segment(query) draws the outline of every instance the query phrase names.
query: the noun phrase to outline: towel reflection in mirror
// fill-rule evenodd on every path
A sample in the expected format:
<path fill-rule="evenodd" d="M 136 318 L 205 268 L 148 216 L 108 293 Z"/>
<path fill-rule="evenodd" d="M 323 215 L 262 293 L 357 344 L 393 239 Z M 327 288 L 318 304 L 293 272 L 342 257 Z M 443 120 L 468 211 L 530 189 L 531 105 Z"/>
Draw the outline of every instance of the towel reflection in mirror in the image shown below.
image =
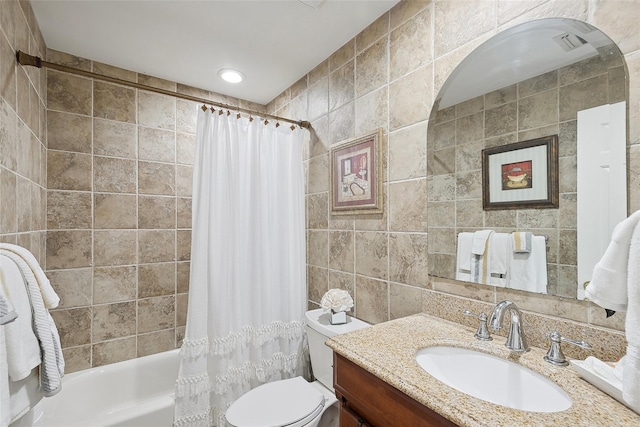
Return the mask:
<path fill-rule="evenodd" d="M 536 236 L 529 232 L 506 233 L 497 233 L 492 230 L 480 230 L 473 232 L 462 232 L 458 234 L 456 265 L 456 280 L 466 281 L 539 293 L 547 293 L 547 268 L 545 236 Z"/>

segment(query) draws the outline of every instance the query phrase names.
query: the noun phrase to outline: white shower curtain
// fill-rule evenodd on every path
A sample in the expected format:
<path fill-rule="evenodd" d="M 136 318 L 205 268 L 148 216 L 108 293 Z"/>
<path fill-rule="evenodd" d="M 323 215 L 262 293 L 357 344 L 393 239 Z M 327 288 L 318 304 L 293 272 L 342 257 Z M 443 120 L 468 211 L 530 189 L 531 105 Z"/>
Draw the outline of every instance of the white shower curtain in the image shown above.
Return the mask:
<path fill-rule="evenodd" d="M 175 426 L 208 427 L 212 425 L 224 426 L 224 411 L 235 399 L 256 386 L 269 381 L 302 375 L 307 365 L 303 320 L 306 286 L 305 259 L 304 178 L 302 155 L 303 130 L 263 122 L 199 109 L 193 185 L 193 220 L 190 282 L 187 323 L 176 390 Z"/>

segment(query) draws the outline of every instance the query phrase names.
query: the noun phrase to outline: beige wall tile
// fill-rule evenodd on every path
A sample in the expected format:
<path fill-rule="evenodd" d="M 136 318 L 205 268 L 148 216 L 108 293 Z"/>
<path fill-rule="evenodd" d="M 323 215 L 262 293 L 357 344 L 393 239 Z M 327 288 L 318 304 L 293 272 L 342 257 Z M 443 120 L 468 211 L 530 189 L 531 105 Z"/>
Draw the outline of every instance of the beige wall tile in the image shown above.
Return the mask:
<path fill-rule="evenodd" d="M 137 173 L 136 168 L 137 164 L 135 160 L 101 157 L 95 156 L 93 160 L 93 190 L 100 192 L 135 193 L 137 186 Z"/>
<path fill-rule="evenodd" d="M 192 198 L 182 198 L 178 197 L 177 200 L 177 204 L 176 208 L 177 212 L 177 228 L 191 228 L 192 224 Z"/>
<path fill-rule="evenodd" d="M 132 123 L 136 123 L 136 91 L 133 89 L 113 84 L 95 81 L 93 85 L 93 110 L 94 117 Z"/>
<path fill-rule="evenodd" d="M 494 28 L 495 16 L 495 3 L 479 0 L 473 1 L 467 1 L 445 2 L 439 1 L 435 3 L 435 32 L 436 36 L 434 41 L 435 55 L 439 57 L 488 32 Z"/>
<path fill-rule="evenodd" d="M 92 346 L 92 363 L 94 367 L 96 367 L 118 362 L 135 358 L 137 354 L 136 349 L 136 337 L 127 337 L 129 338 L 118 339 L 99 343 Z"/>
<path fill-rule="evenodd" d="M 427 65 L 394 82 L 389 85 L 389 111 L 390 115 L 389 124 L 389 129 L 392 131 L 400 127 L 412 124 L 428 119 L 429 114 L 432 102 L 432 77 L 433 69 L 432 65 Z"/>
<path fill-rule="evenodd" d="M 92 272 L 91 268 L 82 268 L 80 269 L 58 270 L 46 272 L 46 276 L 50 281 L 52 286 L 61 299 L 58 308 L 63 309 L 78 307 L 84 307 L 92 305 Z"/>
<path fill-rule="evenodd" d="M 138 228 L 143 229 L 172 228 L 176 228 L 176 200 L 174 197 L 138 196 Z"/>
<path fill-rule="evenodd" d="M 356 265 L 356 273 L 360 275 L 364 275 L 386 280 L 388 276 L 388 237 L 387 233 L 379 232 L 356 232 L 355 237 Z"/>
<path fill-rule="evenodd" d="M 130 159 L 136 159 L 137 154 L 136 143 L 136 126 L 133 124 L 115 121 L 99 119 L 93 119 L 93 151 L 95 155 L 106 156 L 122 157 Z"/>
<path fill-rule="evenodd" d="M 355 307 L 356 316 L 360 319 L 373 324 L 380 323 L 389 320 L 389 316 L 388 283 L 384 281 L 362 276 L 356 276 Z"/>
<path fill-rule="evenodd" d="M 15 113 L 4 100 L 0 100 L 0 164 L 10 170 L 15 171 L 17 166 L 17 131 L 16 129 L 17 117 Z"/>
<path fill-rule="evenodd" d="M 190 262 L 177 262 L 177 293 L 184 293 L 188 292 L 189 288 L 190 272 Z"/>
<path fill-rule="evenodd" d="M 363 135 L 381 128 L 386 130 L 388 121 L 388 108 L 387 106 L 388 92 L 387 86 L 372 92 L 356 100 L 355 105 L 355 135 Z"/>
<path fill-rule="evenodd" d="M 81 153 L 91 153 L 91 145 L 92 125 L 90 117 L 54 111 L 50 111 L 47 115 L 47 134 L 48 148 L 52 149 L 76 152 Z"/>
<path fill-rule="evenodd" d="M 94 194 L 94 229 L 136 229 L 136 219 L 137 212 L 136 207 L 136 195 L 112 194 Z"/>
<path fill-rule="evenodd" d="M 46 239 L 46 268 L 49 270 L 65 268 L 74 268 L 91 266 L 92 255 L 91 244 L 91 231 L 85 230 L 76 230 L 72 231 L 48 231 Z"/>
<path fill-rule="evenodd" d="M 90 229 L 92 226 L 92 220 L 91 216 L 92 208 L 91 194 L 78 192 L 50 191 L 47 195 L 47 205 L 46 209 L 47 219 L 47 229 Z"/>
<path fill-rule="evenodd" d="M 176 230 L 176 261 L 189 261 L 191 257 L 191 230 Z"/>
<path fill-rule="evenodd" d="M 391 32 L 390 37 L 390 52 L 389 56 L 390 78 L 391 81 L 401 77 L 406 74 L 433 60 L 431 48 L 432 44 L 431 34 L 432 32 L 431 22 L 432 24 L 431 8 L 427 8 Z"/>
<path fill-rule="evenodd" d="M 140 194 L 171 195 L 175 195 L 176 188 L 175 181 L 175 177 L 176 169 L 175 165 L 162 163 L 140 161 L 138 164 L 138 190 Z"/>
<path fill-rule="evenodd" d="M 390 25 L 392 29 L 397 27 L 407 20 L 411 18 L 421 10 L 427 7 L 431 7 L 434 3 L 430 0 L 411 0 L 409 1 L 400 1 L 390 10 Z"/>
<path fill-rule="evenodd" d="M 72 347 L 91 343 L 91 308 L 75 308 L 69 309 L 55 310 L 51 311 L 51 315 L 59 332 L 62 348 Z"/>
<path fill-rule="evenodd" d="M 426 158 L 427 123 L 420 123 L 413 126 L 402 129 L 389 135 L 389 157 L 388 176 L 390 181 L 400 180 L 426 176 L 427 156 Z"/>
<path fill-rule="evenodd" d="M 357 53 L 361 52 L 382 37 L 388 33 L 389 21 L 389 13 L 384 13 L 375 21 L 362 31 L 356 36 L 356 43 Z"/>
<path fill-rule="evenodd" d="M 170 263 L 148 264 L 138 266 L 138 298 L 144 298 L 175 294 L 176 290 L 176 264 L 172 262 Z"/>
<path fill-rule="evenodd" d="M 388 82 L 387 62 L 388 42 L 387 38 L 383 38 L 357 55 L 356 60 L 356 83 L 355 88 L 357 98 L 367 93 L 380 87 Z"/>
<path fill-rule="evenodd" d="M 330 144 L 334 144 L 355 137 L 355 103 L 352 102 L 330 112 L 329 116 Z"/>
<path fill-rule="evenodd" d="M 97 62 L 93 62 L 93 72 L 99 74 L 124 80 L 132 82 L 136 82 L 137 78 L 137 74 L 134 72 L 110 65 Z M 91 62 L 89 61 L 85 60 L 87 62 Z"/>
<path fill-rule="evenodd" d="M 140 91 L 138 95 L 138 125 L 171 130 L 175 130 L 176 114 L 176 98 L 158 94 Z"/>
<path fill-rule="evenodd" d="M 167 330 L 138 335 L 137 348 L 137 357 L 141 357 L 166 351 L 176 348 L 175 339 L 175 333 L 173 329 L 169 329 Z"/>
<path fill-rule="evenodd" d="M 329 268 L 345 272 L 354 273 L 354 233 L 351 231 L 331 231 L 329 234 Z"/>
<path fill-rule="evenodd" d="M 193 166 L 176 165 L 176 195 L 184 197 L 192 197 L 193 177 Z"/>
<path fill-rule="evenodd" d="M 86 115 L 91 115 L 93 110 L 92 107 L 92 80 L 48 69 L 47 72 L 47 109 Z"/>
<path fill-rule="evenodd" d="M 427 227 L 427 183 L 426 179 L 421 179 L 389 184 L 389 229 L 395 231 L 426 231 Z"/>
<path fill-rule="evenodd" d="M 428 249 L 427 234 L 392 233 L 389 237 L 389 254 L 390 268 L 389 277 L 390 281 L 421 287 L 427 287 L 429 279 L 428 276 Z"/>
<path fill-rule="evenodd" d="M 99 304 L 112 303 L 135 299 L 137 294 L 136 290 L 137 286 L 137 268 L 134 266 L 123 266 L 119 267 L 95 267 L 93 270 L 93 304 Z"/>
<path fill-rule="evenodd" d="M 328 113 L 329 97 L 329 77 L 324 77 L 314 84 L 312 86 L 310 81 L 310 86 L 308 90 L 308 119 L 312 121 L 318 119 L 319 117 Z"/>
<path fill-rule="evenodd" d="M 422 312 L 422 290 L 419 288 L 390 283 L 389 298 L 389 304 L 390 320 L 407 316 Z"/>
<path fill-rule="evenodd" d="M 47 181 L 49 189 L 68 190 L 87 191 L 91 191 L 91 166 L 92 160 L 90 155 L 65 152 L 55 151 L 49 151 L 47 157 Z"/>
<path fill-rule="evenodd" d="M 333 110 L 341 106 L 354 100 L 354 81 L 355 77 L 354 70 L 354 61 L 350 61 L 329 75 L 329 110 Z"/>
<path fill-rule="evenodd" d="M 328 244 L 329 234 L 327 231 L 309 230 L 307 233 L 307 244 L 308 264 L 326 268 L 328 265 Z"/>
<path fill-rule="evenodd" d="M 607 103 L 607 95 L 608 75 L 602 75 L 590 79 L 581 81 L 565 86 L 560 87 L 559 94 L 559 117 L 560 121 L 574 120 L 577 116 L 577 111 L 583 110 Z"/>
<path fill-rule="evenodd" d="M 84 345 L 86 346 L 75 347 L 63 349 L 63 355 L 65 362 L 65 374 L 71 373 L 90 368 L 91 366 L 91 345 Z"/>
<path fill-rule="evenodd" d="M 175 246 L 176 230 L 139 230 L 138 257 L 139 263 L 151 263 L 175 261 Z"/>
<path fill-rule="evenodd" d="M 92 324 L 92 342 L 97 342 L 134 335 L 136 331 L 136 305 L 135 301 L 126 302 L 103 305 L 97 305 L 92 308 L 93 315 Z"/>
<path fill-rule="evenodd" d="M 176 133 L 176 157 L 177 163 L 182 164 L 193 165 L 194 163 L 196 143 L 196 139 L 195 135 L 188 134 L 182 133 Z"/>
<path fill-rule="evenodd" d="M 137 263 L 136 253 L 137 233 L 135 230 L 107 230 L 103 231 L 94 231 L 94 238 L 93 242 L 94 248 L 94 266 L 100 266 L 130 265 Z"/>
<path fill-rule="evenodd" d="M 198 103 L 180 99 L 176 99 L 176 131 L 183 133 L 196 134 L 196 126 L 198 113 L 198 109 L 201 107 Z"/>
<path fill-rule="evenodd" d="M 307 264 L 307 294 L 309 300 L 319 304 L 323 296 L 328 290 L 328 272 L 326 268 L 316 267 Z"/>
<path fill-rule="evenodd" d="M 525 98 L 519 99 L 518 110 L 518 126 L 519 130 L 534 128 L 550 125 L 558 122 L 558 94 L 557 90 L 550 90 Z"/>
<path fill-rule="evenodd" d="M 355 54 L 355 38 L 346 43 L 329 57 L 329 63 L 330 71 L 334 71 L 354 58 Z"/>
<path fill-rule="evenodd" d="M 171 131 L 138 126 L 138 159 L 143 160 L 166 162 L 175 162 L 176 158 L 176 133 Z"/>
<path fill-rule="evenodd" d="M 175 327 L 175 296 L 162 296 L 138 300 L 138 332 L 141 333 L 157 331 Z"/>

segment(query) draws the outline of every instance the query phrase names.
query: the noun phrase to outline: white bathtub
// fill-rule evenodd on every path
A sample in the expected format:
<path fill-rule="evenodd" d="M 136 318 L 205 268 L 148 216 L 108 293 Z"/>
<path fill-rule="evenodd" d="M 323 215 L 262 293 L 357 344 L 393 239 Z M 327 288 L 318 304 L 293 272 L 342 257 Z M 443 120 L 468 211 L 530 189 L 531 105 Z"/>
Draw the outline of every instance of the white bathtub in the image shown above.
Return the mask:
<path fill-rule="evenodd" d="M 173 418 L 174 404 L 174 390 L 179 368 L 179 349 L 68 374 L 63 379 L 63 387 L 61 392 L 54 396 L 43 400 L 44 412 L 42 427 L 171 427 Z"/>

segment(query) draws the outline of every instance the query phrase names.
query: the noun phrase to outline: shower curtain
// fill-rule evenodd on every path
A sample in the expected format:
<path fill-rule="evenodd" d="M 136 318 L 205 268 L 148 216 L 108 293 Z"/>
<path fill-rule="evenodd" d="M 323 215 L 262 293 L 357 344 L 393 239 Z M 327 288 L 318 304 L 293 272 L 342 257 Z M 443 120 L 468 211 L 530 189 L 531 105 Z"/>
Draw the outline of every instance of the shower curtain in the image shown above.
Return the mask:
<path fill-rule="evenodd" d="M 175 426 L 205 427 L 225 425 L 224 412 L 235 399 L 256 386 L 270 381 L 302 375 L 308 365 L 303 320 L 306 287 L 305 256 L 304 176 L 302 158 L 303 130 L 247 118 L 202 109 L 198 113 L 196 151 L 193 184 L 193 215 L 190 283 L 186 331 L 181 351 L 180 371 L 176 386 Z"/>

